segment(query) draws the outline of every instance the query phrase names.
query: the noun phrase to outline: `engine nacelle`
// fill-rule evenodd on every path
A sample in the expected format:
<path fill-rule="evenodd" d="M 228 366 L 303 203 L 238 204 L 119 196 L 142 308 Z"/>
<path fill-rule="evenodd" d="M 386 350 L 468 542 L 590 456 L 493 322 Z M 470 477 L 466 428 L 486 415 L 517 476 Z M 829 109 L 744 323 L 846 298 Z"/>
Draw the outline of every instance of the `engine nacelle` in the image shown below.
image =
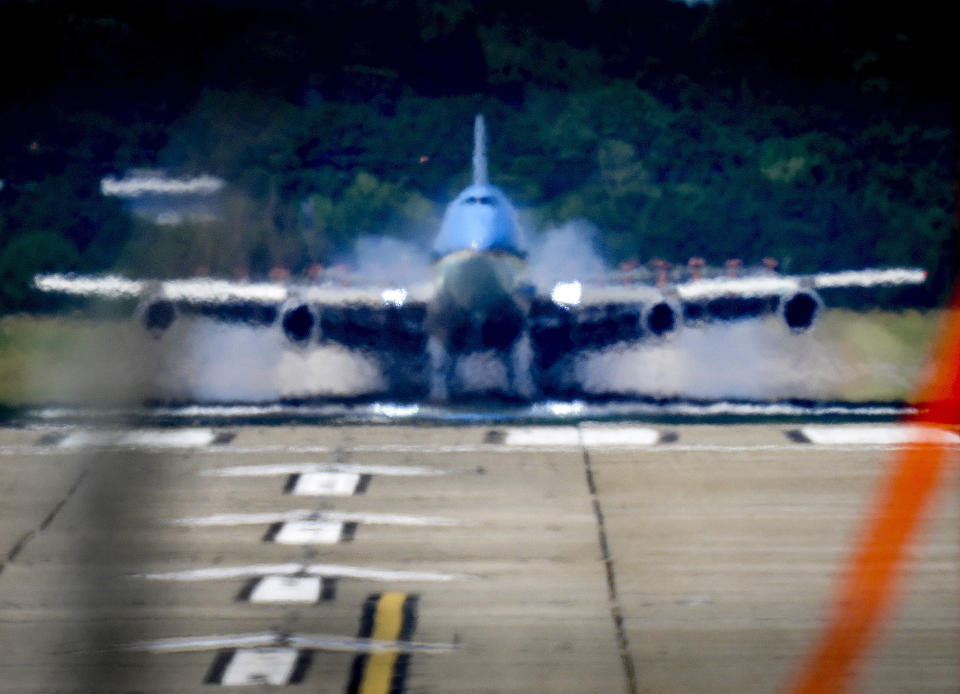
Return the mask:
<path fill-rule="evenodd" d="M 809 329 L 817 317 L 823 305 L 821 300 L 817 293 L 811 290 L 802 290 L 790 295 L 781 296 L 779 307 L 779 312 L 784 321 L 791 330 L 802 331 Z"/>
<path fill-rule="evenodd" d="M 318 316 L 306 303 L 292 302 L 283 307 L 281 314 L 281 327 L 286 338 L 294 345 L 305 345 L 320 332 Z"/>
<path fill-rule="evenodd" d="M 673 332 L 677 327 L 679 312 L 677 308 L 666 301 L 659 301 L 644 310 L 641 319 L 641 324 L 644 331 L 656 336 L 662 336 Z"/>
<path fill-rule="evenodd" d="M 156 297 L 141 304 L 138 308 L 137 312 L 139 320 L 144 327 L 153 337 L 158 338 L 169 329 L 178 316 L 179 312 L 173 301 L 164 297 Z"/>

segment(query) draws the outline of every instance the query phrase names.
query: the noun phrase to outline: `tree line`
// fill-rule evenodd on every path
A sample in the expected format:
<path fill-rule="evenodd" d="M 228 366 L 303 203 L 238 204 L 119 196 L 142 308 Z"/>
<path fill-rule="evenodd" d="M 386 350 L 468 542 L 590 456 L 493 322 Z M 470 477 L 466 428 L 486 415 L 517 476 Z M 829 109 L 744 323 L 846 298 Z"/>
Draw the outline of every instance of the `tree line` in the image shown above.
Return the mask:
<path fill-rule="evenodd" d="M 118 271 L 144 276 L 178 276 L 201 269 L 226 277 L 241 267 L 263 277 L 276 265 L 301 274 L 314 262 L 337 263 L 361 235 L 384 235 L 428 243 L 446 203 L 468 180 L 473 115 L 482 111 L 488 123 L 491 178 L 513 198 L 527 227 L 547 229 L 573 219 L 589 219 L 609 262 L 741 258 L 749 264 L 771 255 L 790 273 L 886 265 L 918 265 L 932 272 L 932 281 L 918 301 L 933 303 L 945 297 L 955 272 L 954 220 L 956 137 L 949 94 L 932 71 L 945 56 L 935 41 L 944 27 L 855 2 L 762 3 L 757 0 L 729 0 L 692 6 L 665 0 L 637 4 L 598 0 L 575 3 L 435 2 L 221 3 L 98 3 L 82 10 L 48 2 L 0 5 L 0 45 L 32 45 L 30 56 L 0 55 L 6 64 L 29 63 L 31 70 L 17 71 L 0 112 L 7 126 L 0 137 L 0 309 L 8 311 L 42 308 L 45 300 L 29 291 L 29 279 L 37 270 Z M 161 225 L 135 216 L 121 201 L 100 194 L 101 178 L 146 165 L 177 175 L 214 174 L 228 182 L 214 217 Z"/>

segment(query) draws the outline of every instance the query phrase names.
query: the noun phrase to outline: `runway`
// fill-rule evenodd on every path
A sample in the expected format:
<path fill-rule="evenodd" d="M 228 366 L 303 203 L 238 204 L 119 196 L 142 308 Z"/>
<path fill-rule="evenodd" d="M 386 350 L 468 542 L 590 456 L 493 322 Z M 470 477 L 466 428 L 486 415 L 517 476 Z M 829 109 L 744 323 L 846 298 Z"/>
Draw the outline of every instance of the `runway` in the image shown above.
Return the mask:
<path fill-rule="evenodd" d="M 322 692 L 781 692 L 813 646 L 829 609 L 831 590 L 892 450 L 916 443 L 916 434 L 894 424 L 817 424 L 793 421 L 728 425 L 570 422 L 547 426 L 499 425 L 262 426 L 243 423 L 142 429 L 56 425 L 0 429 L 0 692 L 209 692 L 218 686 Z M 955 692 L 960 682 L 960 499 L 954 469 L 947 493 L 940 496 L 912 556 L 900 602 L 858 678 L 856 692 Z M 960 437 L 948 431 L 923 444 L 951 447 L 955 469 Z"/>

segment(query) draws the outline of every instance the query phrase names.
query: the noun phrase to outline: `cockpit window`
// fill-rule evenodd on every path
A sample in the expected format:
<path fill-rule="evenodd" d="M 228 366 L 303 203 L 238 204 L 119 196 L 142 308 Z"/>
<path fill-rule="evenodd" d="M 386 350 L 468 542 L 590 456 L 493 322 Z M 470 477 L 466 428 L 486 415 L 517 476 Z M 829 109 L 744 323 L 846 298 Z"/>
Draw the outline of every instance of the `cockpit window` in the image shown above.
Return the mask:
<path fill-rule="evenodd" d="M 467 204 L 479 204 L 493 206 L 496 204 L 495 198 L 488 196 L 484 196 L 478 197 L 470 196 L 463 201 Z"/>

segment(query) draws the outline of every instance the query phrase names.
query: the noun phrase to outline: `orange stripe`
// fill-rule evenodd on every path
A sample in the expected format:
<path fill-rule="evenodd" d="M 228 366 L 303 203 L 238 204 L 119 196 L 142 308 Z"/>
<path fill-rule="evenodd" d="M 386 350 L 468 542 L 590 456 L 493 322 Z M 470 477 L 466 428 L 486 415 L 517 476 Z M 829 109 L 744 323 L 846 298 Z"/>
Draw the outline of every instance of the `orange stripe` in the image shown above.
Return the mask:
<path fill-rule="evenodd" d="M 871 642 L 878 633 L 884 617 L 889 613 L 901 578 L 904 557 L 938 488 L 943 485 L 949 450 L 941 446 L 915 446 L 898 452 L 874 502 L 863 529 L 858 546 L 850 558 L 844 577 L 839 584 L 832 618 L 797 679 L 787 690 L 791 694 L 831 694 L 845 691 Z M 960 287 L 945 317 L 935 351 L 931 377 L 915 401 L 928 404 L 928 412 L 913 418 L 914 423 L 957 425 L 960 390 L 960 320 L 956 320 L 960 306 Z"/>

